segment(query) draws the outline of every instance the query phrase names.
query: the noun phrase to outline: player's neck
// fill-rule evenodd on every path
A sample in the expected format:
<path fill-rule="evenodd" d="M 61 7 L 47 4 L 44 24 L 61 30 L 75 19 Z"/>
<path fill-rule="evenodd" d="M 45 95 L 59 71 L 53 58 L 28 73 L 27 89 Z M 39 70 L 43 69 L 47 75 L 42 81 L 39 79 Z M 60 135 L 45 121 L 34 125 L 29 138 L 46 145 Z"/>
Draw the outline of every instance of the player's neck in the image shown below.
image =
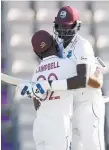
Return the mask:
<path fill-rule="evenodd" d="M 44 58 L 55 56 L 58 56 L 55 54 L 49 54 L 51 55 L 46 55 Z"/>
<path fill-rule="evenodd" d="M 47 51 L 43 53 L 43 58 L 49 57 L 53 55 L 58 56 L 58 53 L 54 47 L 51 48 L 47 50 Z"/>
<path fill-rule="evenodd" d="M 65 48 L 72 42 L 70 41 L 74 41 L 76 37 L 77 34 L 76 34 L 72 36 L 69 36 L 68 38 L 68 36 L 64 38 L 63 43 L 63 47 Z"/>
<path fill-rule="evenodd" d="M 66 48 L 72 40 L 74 38 L 72 37 L 65 37 L 63 41 L 63 47 Z"/>

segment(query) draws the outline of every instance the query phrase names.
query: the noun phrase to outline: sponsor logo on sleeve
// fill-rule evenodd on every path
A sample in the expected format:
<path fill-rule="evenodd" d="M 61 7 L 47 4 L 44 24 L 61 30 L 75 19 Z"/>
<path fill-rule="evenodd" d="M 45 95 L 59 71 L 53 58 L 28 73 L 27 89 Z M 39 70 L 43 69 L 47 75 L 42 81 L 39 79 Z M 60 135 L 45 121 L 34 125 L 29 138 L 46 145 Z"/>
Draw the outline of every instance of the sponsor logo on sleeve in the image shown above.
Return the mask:
<path fill-rule="evenodd" d="M 81 57 L 81 60 L 87 60 L 87 58 L 85 57 Z"/>

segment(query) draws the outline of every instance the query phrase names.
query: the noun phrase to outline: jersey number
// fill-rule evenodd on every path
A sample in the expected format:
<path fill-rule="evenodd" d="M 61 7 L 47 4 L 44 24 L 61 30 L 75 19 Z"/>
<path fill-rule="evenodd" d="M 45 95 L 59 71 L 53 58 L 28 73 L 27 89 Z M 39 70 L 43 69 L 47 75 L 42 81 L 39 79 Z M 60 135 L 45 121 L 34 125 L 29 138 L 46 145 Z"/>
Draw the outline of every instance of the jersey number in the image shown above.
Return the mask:
<path fill-rule="evenodd" d="M 52 91 L 49 97 L 49 101 L 50 100 L 60 99 L 60 96 L 52 96 L 54 95 L 54 91 Z M 54 77 L 57 81 L 58 80 L 58 76 L 57 78 L 56 74 L 53 73 L 49 74 L 47 81 L 48 79 L 48 81 L 52 78 L 50 77 Z M 46 77 L 44 75 L 40 75 L 37 79 L 37 81 L 41 79 L 46 80 Z"/>

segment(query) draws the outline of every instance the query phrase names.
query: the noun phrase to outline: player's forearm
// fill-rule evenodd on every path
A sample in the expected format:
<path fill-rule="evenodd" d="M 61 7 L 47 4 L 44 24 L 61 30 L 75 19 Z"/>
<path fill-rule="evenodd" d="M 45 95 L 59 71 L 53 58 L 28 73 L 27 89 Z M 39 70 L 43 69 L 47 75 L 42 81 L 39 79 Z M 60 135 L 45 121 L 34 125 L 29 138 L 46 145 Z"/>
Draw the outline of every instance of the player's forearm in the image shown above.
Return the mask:
<path fill-rule="evenodd" d="M 85 64 L 78 64 L 77 67 L 77 76 L 72 77 L 65 80 L 59 80 L 61 81 L 57 80 L 52 82 L 51 85 L 52 89 L 55 90 L 55 89 L 58 90 L 56 89 L 60 90 L 58 89 L 66 90 L 73 89 L 82 88 L 86 87 L 86 83 L 87 69 L 87 65 Z"/>
<path fill-rule="evenodd" d="M 57 80 L 53 81 L 50 83 L 51 89 L 55 91 L 56 90 L 67 90 L 80 88 L 84 88 L 86 85 L 86 77 L 82 77 L 76 76 L 74 77 L 62 80 Z"/>
<path fill-rule="evenodd" d="M 75 89 L 88 87 L 86 86 L 88 85 L 93 88 L 100 88 L 102 85 L 102 81 L 101 81 L 97 78 L 91 77 L 90 76 L 87 84 L 87 80 L 85 76 L 77 76 L 63 80 L 56 80 L 51 82 L 51 89 L 55 91 L 56 90 L 66 90 Z"/>
<path fill-rule="evenodd" d="M 42 82 L 42 87 L 45 87 L 43 88 L 47 90 L 51 90 L 51 89 L 55 91 L 56 90 L 64 90 L 75 89 L 88 87 L 86 86 L 88 85 L 93 88 L 100 88 L 102 86 L 102 82 L 103 82 L 101 73 L 98 72 L 100 71 L 96 71 L 93 75 L 94 76 L 89 76 L 88 82 L 87 79 L 88 69 L 86 68 L 88 68 L 86 64 L 79 64 L 81 65 L 77 65 L 77 76 L 62 80 L 49 81 L 45 81 L 44 86 Z"/>

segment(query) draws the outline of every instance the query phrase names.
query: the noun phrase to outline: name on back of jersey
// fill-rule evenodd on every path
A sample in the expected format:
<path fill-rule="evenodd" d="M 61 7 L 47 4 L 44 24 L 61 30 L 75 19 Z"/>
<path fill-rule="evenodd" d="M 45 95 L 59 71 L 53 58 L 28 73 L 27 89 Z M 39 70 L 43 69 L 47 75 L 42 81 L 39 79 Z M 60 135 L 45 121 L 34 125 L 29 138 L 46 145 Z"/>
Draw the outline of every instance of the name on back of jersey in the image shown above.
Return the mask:
<path fill-rule="evenodd" d="M 36 71 L 36 73 L 43 72 L 49 70 L 55 69 L 60 67 L 58 60 L 57 62 L 53 62 L 39 66 Z"/>

